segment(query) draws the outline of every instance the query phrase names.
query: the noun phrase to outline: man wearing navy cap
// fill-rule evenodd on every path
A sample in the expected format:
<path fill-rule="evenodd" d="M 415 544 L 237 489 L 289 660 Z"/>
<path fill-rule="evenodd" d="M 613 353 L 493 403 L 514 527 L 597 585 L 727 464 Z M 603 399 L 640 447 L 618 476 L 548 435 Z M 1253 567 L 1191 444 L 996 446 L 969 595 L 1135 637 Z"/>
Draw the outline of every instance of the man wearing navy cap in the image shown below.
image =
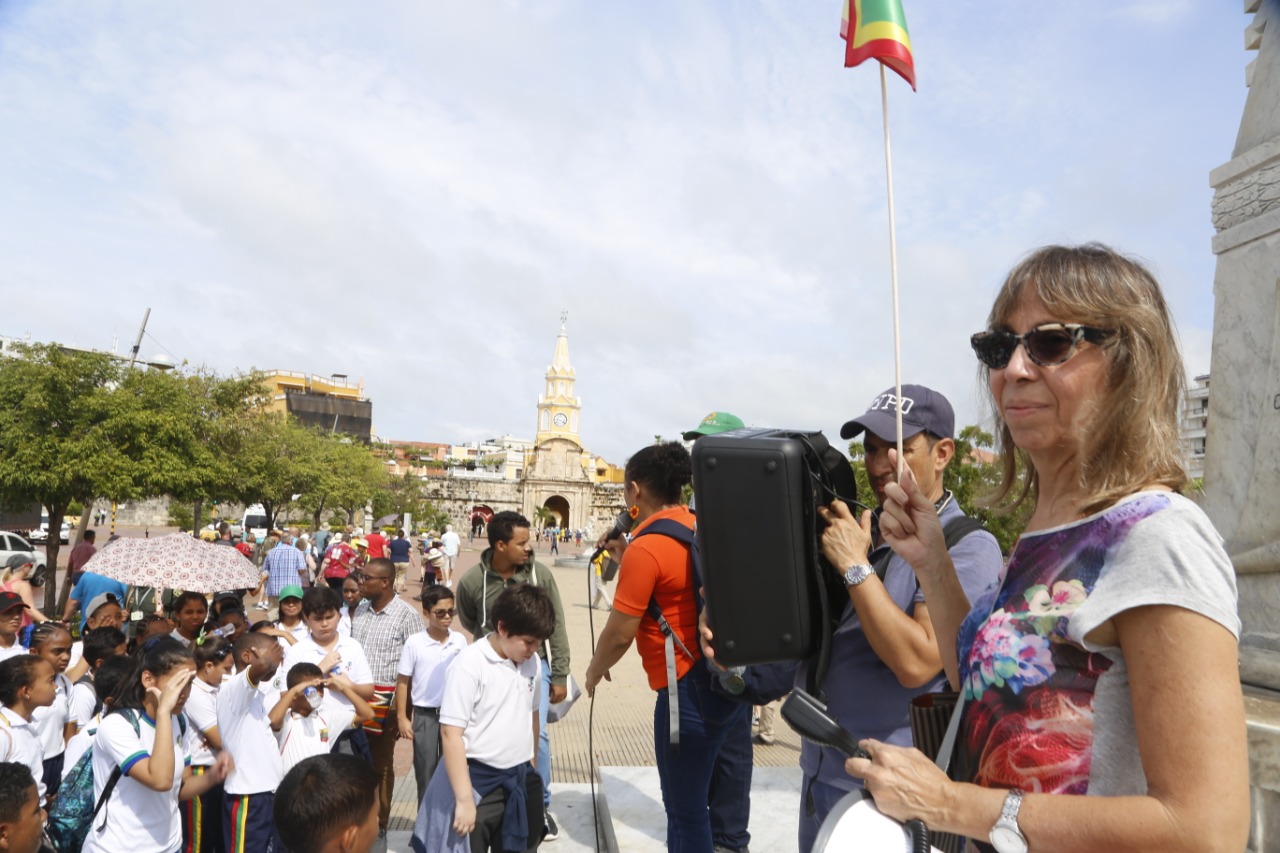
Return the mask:
<path fill-rule="evenodd" d="M 911 566 L 891 551 L 878 535 L 878 509 L 855 517 L 846 504 L 836 501 L 818 511 L 828 523 L 822 538 L 823 553 L 842 578 L 850 598 L 832 638 L 831 665 L 825 683 L 828 711 L 855 739 L 872 738 L 899 745 L 912 745 L 908 706 L 914 695 L 946 689 L 940 657 L 927 607 Z M 942 394 L 919 385 L 903 385 L 899 395 L 893 387 L 872 399 L 865 413 L 843 424 L 840 435 L 847 440 L 862 434 L 867 474 L 878 504 L 883 502 L 887 484 L 896 480 L 897 470 L 889 450 L 896 450 L 898 412 L 902 417 L 903 456 L 921 491 L 934 501 L 944 527 L 965 515 L 943 483 L 944 472 L 955 453 L 953 408 Z M 800 850 L 811 850 L 823 820 L 843 794 L 861 787 L 861 781 L 844 773 L 844 754 L 803 741 L 800 764 L 804 775 L 799 830 Z M 949 550 L 963 588 L 971 602 L 997 578 L 1003 557 L 994 537 L 983 529 L 961 537 Z M 806 671 L 803 666 L 795 683 L 805 684 Z"/>

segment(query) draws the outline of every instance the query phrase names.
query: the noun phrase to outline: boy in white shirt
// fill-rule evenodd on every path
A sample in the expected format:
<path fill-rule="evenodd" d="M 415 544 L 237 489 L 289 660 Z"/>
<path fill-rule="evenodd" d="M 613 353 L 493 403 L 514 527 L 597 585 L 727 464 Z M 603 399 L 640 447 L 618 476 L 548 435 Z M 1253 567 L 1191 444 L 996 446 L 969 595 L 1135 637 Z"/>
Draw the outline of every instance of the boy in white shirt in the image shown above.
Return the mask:
<path fill-rule="evenodd" d="M 126 654 L 126 639 L 122 630 L 108 626 L 90 629 L 85 633 L 82 646 L 83 658 L 88 665 L 88 672 L 74 682 L 71 693 L 72 718 L 80 728 L 84 728 L 102 707 L 95 689 L 96 672 L 107 658 Z"/>
<path fill-rule="evenodd" d="M 269 712 L 276 704 L 278 693 L 270 684 L 283 659 L 283 652 L 276 640 L 262 633 L 246 633 L 235 642 L 233 653 L 238 672 L 220 688 L 216 702 L 218 727 L 224 751 L 234 758 L 234 768 L 224 782 L 224 838 L 229 851 L 264 851 L 281 846 L 276 836 L 272 818 L 274 793 L 283 776 L 282 762 L 269 719 Z"/>
<path fill-rule="evenodd" d="M 420 598 L 427 621 L 427 631 L 410 635 L 405 642 L 399 663 L 395 703 L 400 738 L 413 740 L 414 750 L 413 764 L 418 797 L 420 803 L 440 758 L 440 738 L 439 717 L 447 670 L 452 662 L 467 645 L 464 635 L 450 630 L 456 611 L 453 591 L 446 587 L 433 585 L 426 588 Z"/>
<path fill-rule="evenodd" d="M 469 853 L 471 849 L 536 850 L 545 831 L 542 812 L 542 783 L 533 765 L 538 732 L 541 666 L 537 651 L 555 628 L 555 608 L 545 588 L 524 583 L 501 592 L 490 611 L 497 630 L 476 641 L 457 656 L 447 674 L 440 715 L 444 770 L 437 769 L 422 800 L 413 835 L 413 849 L 432 853 Z"/>
<path fill-rule="evenodd" d="M 283 666 L 276 679 L 276 688 L 282 692 L 286 689 L 285 676 L 296 664 L 304 662 L 316 664 L 324 675 L 343 674 L 352 682 L 357 693 L 366 700 L 374 696 L 373 675 L 362 646 L 349 636 L 339 635 L 337 628 L 342 600 L 329 586 L 313 586 L 303 594 L 302 603 L 303 618 L 309 630 L 309 635 L 292 646 L 285 656 Z M 345 696 L 338 696 L 337 700 L 351 705 Z"/>
<path fill-rule="evenodd" d="M 373 718 L 375 712 L 356 691 L 351 681 L 343 675 L 337 674 L 324 678 L 318 666 L 306 662 L 296 664 L 287 674 L 287 691 L 281 695 L 269 717 L 278 742 L 285 774 L 298 762 L 315 755 L 328 754 L 337 738 L 347 730 Z M 326 685 L 347 699 L 345 703 L 334 700 Z M 305 692 L 314 687 L 317 705 L 313 705 Z"/>

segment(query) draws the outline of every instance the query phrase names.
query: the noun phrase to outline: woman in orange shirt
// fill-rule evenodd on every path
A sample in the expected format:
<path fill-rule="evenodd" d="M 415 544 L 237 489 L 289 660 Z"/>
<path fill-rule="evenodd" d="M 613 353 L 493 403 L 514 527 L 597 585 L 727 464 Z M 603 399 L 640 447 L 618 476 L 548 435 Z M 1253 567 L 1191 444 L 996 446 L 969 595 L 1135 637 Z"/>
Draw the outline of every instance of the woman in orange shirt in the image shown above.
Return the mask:
<path fill-rule="evenodd" d="M 668 822 L 667 841 L 669 853 L 712 853 L 713 846 L 707 798 L 715 759 L 728 731 L 735 723 L 740 725 L 749 708 L 714 692 L 697 641 L 698 606 L 689 547 L 671 536 L 659 534 L 654 528 L 673 523 L 692 531 L 695 516 L 681 501 L 683 490 L 691 481 L 691 456 L 678 441 L 648 446 L 631 457 L 626 466 L 624 493 L 634 525 L 630 543 L 621 538 L 607 542 L 608 551 L 622 564 L 612 610 L 586 674 L 586 690 L 590 695 L 635 641 L 651 687 L 656 691 L 654 726 L 656 758 Z M 668 660 L 674 665 L 678 748 L 671 741 L 672 690 L 668 677 Z M 674 634 L 670 647 L 656 619 L 648 613 L 651 600 L 656 602 Z"/>

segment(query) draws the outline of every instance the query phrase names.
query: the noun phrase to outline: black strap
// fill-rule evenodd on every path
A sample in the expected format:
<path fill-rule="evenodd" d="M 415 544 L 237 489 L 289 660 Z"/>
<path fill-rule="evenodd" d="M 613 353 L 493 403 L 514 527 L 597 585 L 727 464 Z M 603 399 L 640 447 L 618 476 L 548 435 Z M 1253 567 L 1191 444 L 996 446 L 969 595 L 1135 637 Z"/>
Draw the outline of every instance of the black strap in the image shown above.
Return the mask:
<path fill-rule="evenodd" d="M 965 514 L 952 519 L 943 526 L 945 547 L 949 551 L 970 533 L 985 529 L 981 522 Z M 892 548 L 886 547 L 885 552 L 878 558 L 873 566 L 875 572 L 879 579 L 883 582 L 888 566 L 893 554 Z"/>

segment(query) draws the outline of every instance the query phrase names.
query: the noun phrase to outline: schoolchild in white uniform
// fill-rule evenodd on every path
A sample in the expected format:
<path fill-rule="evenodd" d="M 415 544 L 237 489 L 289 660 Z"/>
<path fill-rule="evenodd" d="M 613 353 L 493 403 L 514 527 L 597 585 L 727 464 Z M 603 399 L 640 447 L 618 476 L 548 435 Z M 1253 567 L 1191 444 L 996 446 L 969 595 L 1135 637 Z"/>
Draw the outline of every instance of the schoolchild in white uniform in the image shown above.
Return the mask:
<path fill-rule="evenodd" d="M 9 657 L 26 654 L 26 650 L 21 644 L 18 634 L 21 629 L 28 606 L 18 593 L 6 590 L 0 590 L 0 662 Z M 40 774 L 36 774 L 37 782 L 40 782 Z"/>
<path fill-rule="evenodd" d="M 283 659 L 283 651 L 275 639 L 263 633 L 249 632 L 235 642 L 233 653 L 238 671 L 220 688 L 217 700 L 217 718 L 224 751 L 233 757 L 236 765 L 224 783 L 224 836 L 227 850 L 236 853 L 267 850 L 280 847 L 272 820 L 274 793 L 283 777 L 282 763 L 268 715 L 279 698 L 271 682 Z"/>
<path fill-rule="evenodd" d="M 296 642 L 304 640 L 308 638 L 310 631 L 302 616 L 302 606 L 303 588 L 298 585 L 290 585 L 282 588 L 279 597 L 279 618 L 275 623 L 275 628 L 290 634 Z"/>
<path fill-rule="evenodd" d="M 121 774 L 111 797 L 90 828 L 82 853 L 175 853 L 182 843 L 178 800 L 197 796 L 222 779 L 230 762 L 221 757 L 211 772 L 201 776 L 191 774 L 182 735 L 182 712 L 195 671 L 190 651 L 171 636 L 158 636 L 144 642 L 134 657 L 130 672 L 110 699 L 110 711 L 101 722 L 93 744 L 94 799 L 98 800 L 117 769 Z"/>
<path fill-rule="evenodd" d="M 64 780 L 72 773 L 76 764 L 93 741 L 102 721 L 109 713 L 109 699 L 130 674 L 134 663 L 130 657 L 122 654 L 108 657 L 102 660 L 97 667 L 92 685 L 98 710 L 93 712 L 81 723 L 77 732 L 67 743 L 63 771 Z M 74 688 L 79 688 L 85 685 L 77 684 Z"/>
<path fill-rule="evenodd" d="M 216 704 L 218 692 L 224 680 L 230 678 L 233 666 L 231 641 L 217 635 L 205 634 L 195 640 L 193 654 L 197 670 L 184 710 L 188 722 L 186 743 L 191 759 L 192 774 L 199 776 L 210 772 L 222 750 L 222 741 L 217 722 Z M 182 811 L 183 853 L 223 853 L 225 847 L 222 830 L 223 814 L 223 784 L 219 783 L 212 786 L 201 795 L 184 802 Z"/>
<path fill-rule="evenodd" d="M 278 741 L 284 772 L 288 773 L 297 763 L 311 756 L 331 753 L 335 740 L 344 732 L 375 717 L 373 709 L 355 690 L 353 684 L 345 675 L 335 674 L 324 678 L 318 666 L 304 662 L 295 665 L 287 674 L 287 689 L 270 713 L 270 720 Z M 345 696 L 346 702 L 335 701 L 334 694 Z M 314 688 L 314 693 L 308 694 L 308 688 Z"/>
<path fill-rule="evenodd" d="M 48 798 L 52 799 L 60 788 L 67 740 L 76 733 L 78 727 L 72 715 L 71 702 L 72 685 L 64 673 L 70 659 L 71 634 L 62 623 L 47 621 L 33 625 L 30 641 L 30 651 L 50 664 L 54 668 L 56 689 L 54 701 L 50 705 L 34 709 L 31 719 L 41 740 L 43 760 L 43 781 Z"/>
<path fill-rule="evenodd" d="M 43 752 L 40 739 L 32 718 L 35 709 L 49 706 L 57 695 L 54 669 L 48 662 L 34 655 L 22 654 L 12 656 L 0 661 L 0 761 L 21 763 L 30 768 L 37 784 L 41 804 L 47 799 L 43 778 Z"/>
<path fill-rule="evenodd" d="M 112 627 L 91 628 L 85 633 L 82 647 L 84 659 L 88 665 L 88 672 L 73 682 L 71 693 L 71 714 L 79 729 L 84 729 L 92 718 L 96 716 L 102 705 L 98 697 L 95 684 L 98 669 L 105 660 L 111 657 L 126 654 L 126 639 L 122 630 Z M 64 774 L 69 768 L 64 761 Z"/>
<path fill-rule="evenodd" d="M 494 602 L 492 614 L 497 630 L 476 641 L 457 656 L 447 673 L 440 715 L 443 761 L 433 776 L 420 807 L 413 835 L 413 849 L 436 853 L 466 853 L 471 849 L 536 850 L 545 832 L 542 807 L 542 782 L 533 764 L 538 734 L 541 666 L 537 651 L 555 627 L 555 608 L 545 588 L 527 583 L 505 589 Z"/>
<path fill-rule="evenodd" d="M 424 590 L 420 598 L 427 621 L 427 631 L 413 634 L 406 639 L 398 666 L 395 706 L 400 737 L 412 740 L 414 749 L 413 765 L 419 803 L 423 796 L 440 758 L 439 717 L 447 670 L 456 657 L 468 645 L 463 634 L 449 630 L 456 614 L 454 593 L 450 588 L 432 584 Z"/>
<path fill-rule="evenodd" d="M 282 669 L 277 675 L 276 688 L 282 692 L 286 689 L 285 676 L 295 664 L 304 662 L 316 664 L 326 676 L 337 673 L 345 675 L 355 686 L 356 691 L 366 700 L 371 699 L 374 693 L 373 675 L 363 648 L 348 635 L 340 635 L 337 628 L 342 600 L 329 586 L 313 586 L 304 593 L 302 600 L 303 617 L 309 629 L 309 636 L 292 646 L 286 655 Z M 337 696 L 336 700 L 350 704 L 344 696 Z"/>

